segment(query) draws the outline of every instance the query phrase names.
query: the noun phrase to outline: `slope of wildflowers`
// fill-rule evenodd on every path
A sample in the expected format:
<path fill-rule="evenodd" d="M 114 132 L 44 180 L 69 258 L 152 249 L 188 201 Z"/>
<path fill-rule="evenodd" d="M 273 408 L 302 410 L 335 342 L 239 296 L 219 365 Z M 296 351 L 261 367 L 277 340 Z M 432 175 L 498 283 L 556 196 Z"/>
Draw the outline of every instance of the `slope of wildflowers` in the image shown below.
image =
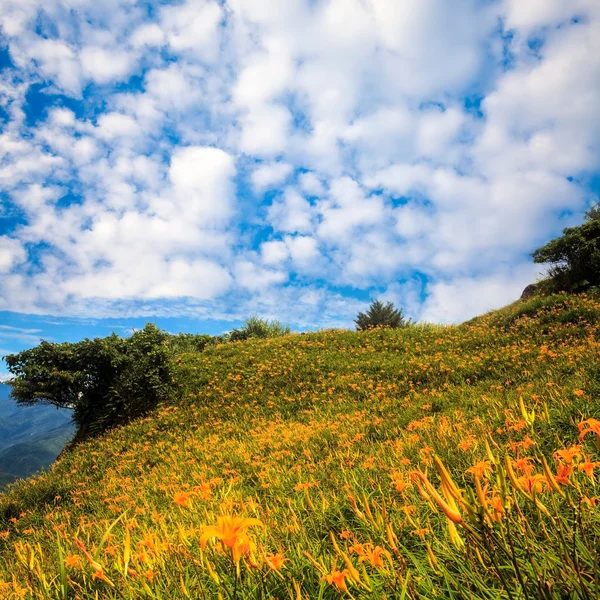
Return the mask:
<path fill-rule="evenodd" d="M 288 598 L 292 600 L 326 598 L 600 598 L 600 296 L 560 296 L 523 301 L 457 327 L 417 326 L 403 330 L 363 332 L 335 331 L 226 344 L 177 358 L 181 396 L 152 415 L 80 446 L 43 475 L 17 484 L 0 498 L 0 598 Z"/>

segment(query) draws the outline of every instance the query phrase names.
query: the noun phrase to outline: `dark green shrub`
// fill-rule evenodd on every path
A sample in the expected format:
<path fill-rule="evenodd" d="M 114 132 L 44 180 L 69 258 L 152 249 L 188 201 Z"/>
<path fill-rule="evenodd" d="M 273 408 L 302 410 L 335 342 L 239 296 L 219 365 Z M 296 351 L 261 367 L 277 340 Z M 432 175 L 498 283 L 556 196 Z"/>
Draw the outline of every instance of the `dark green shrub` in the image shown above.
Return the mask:
<path fill-rule="evenodd" d="M 399 328 L 409 326 L 410 320 L 405 320 L 401 309 L 396 309 L 391 301 L 385 304 L 379 300 L 375 300 L 371 304 L 366 313 L 358 313 L 357 317 L 354 322 L 356 323 L 357 330 L 361 331 L 380 327 L 391 328 Z"/>
<path fill-rule="evenodd" d="M 291 333 L 291 329 L 287 326 L 282 325 L 279 321 L 275 320 L 271 321 L 254 316 L 246 320 L 244 326 L 240 329 L 235 329 L 221 337 L 223 341 L 242 341 L 248 339 L 255 338 L 264 339 L 278 337 Z"/>
<path fill-rule="evenodd" d="M 209 345 L 217 343 L 218 338 L 207 334 L 198 334 L 181 333 L 171 337 L 171 346 L 175 352 L 201 352 Z"/>

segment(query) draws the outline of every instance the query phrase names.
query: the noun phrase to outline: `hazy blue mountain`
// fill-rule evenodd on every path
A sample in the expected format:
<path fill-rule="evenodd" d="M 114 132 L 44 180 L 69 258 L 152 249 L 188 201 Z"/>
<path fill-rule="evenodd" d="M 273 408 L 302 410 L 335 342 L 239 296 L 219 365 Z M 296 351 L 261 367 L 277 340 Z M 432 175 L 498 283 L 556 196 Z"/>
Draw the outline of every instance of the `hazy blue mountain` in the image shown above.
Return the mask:
<path fill-rule="evenodd" d="M 75 429 L 71 421 L 71 411 L 57 409 L 56 407 L 38 405 L 27 407 L 19 406 L 9 398 L 10 387 L 0 383 L 0 489 L 15 479 L 28 476 L 52 464 L 60 451 L 73 435 Z"/>

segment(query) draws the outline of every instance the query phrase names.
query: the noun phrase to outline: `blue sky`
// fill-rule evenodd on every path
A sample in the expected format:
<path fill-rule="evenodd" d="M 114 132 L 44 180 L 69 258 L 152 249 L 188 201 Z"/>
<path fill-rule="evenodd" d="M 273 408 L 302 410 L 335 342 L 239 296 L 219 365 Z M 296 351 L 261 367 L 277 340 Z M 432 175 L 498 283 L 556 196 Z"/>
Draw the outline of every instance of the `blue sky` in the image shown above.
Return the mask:
<path fill-rule="evenodd" d="M 528 253 L 582 219 L 585 210 L 598 200 L 600 164 L 600 5 L 594 0 L 465 0 L 454 4 L 443 0 L 172 0 L 0 0 L 0 350 L 11 352 L 35 344 L 40 337 L 61 341 L 128 331 L 150 320 L 171 331 L 223 332 L 253 314 L 282 320 L 297 329 L 348 326 L 374 296 L 392 300 L 414 319 L 456 323 L 514 300 L 541 272 Z"/>

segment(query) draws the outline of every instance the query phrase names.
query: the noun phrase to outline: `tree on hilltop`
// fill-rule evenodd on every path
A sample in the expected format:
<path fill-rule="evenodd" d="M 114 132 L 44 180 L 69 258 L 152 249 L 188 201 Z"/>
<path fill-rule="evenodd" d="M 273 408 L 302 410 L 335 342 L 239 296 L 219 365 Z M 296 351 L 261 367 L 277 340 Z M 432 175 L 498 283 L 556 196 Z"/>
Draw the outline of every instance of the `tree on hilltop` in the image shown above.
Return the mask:
<path fill-rule="evenodd" d="M 369 308 L 366 313 L 359 312 L 355 321 L 358 332 L 359 331 L 380 327 L 391 328 L 398 328 L 405 327 L 410 324 L 410 320 L 405 320 L 401 309 L 396 309 L 392 302 L 383 303 L 381 300 L 376 300 L 371 303 Z"/>
<path fill-rule="evenodd" d="M 600 285 L 600 205 L 598 203 L 586 213 L 584 224 L 576 227 L 564 228 L 562 236 L 533 251 L 532 256 L 535 263 L 550 264 L 549 274 L 552 291 L 577 291 L 584 290 L 590 287 Z"/>
<path fill-rule="evenodd" d="M 11 397 L 20 405 L 46 404 L 73 410 L 73 419 L 78 428 L 75 439 L 79 441 L 94 436 L 145 414 L 171 395 L 176 387 L 173 378 L 172 351 L 169 344 L 173 336 L 148 323 L 143 329 L 126 338 L 121 338 L 115 334 L 104 338 L 86 339 L 76 343 L 54 343 L 43 341 L 36 347 L 3 357 L 13 378 L 6 382 L 11 386 Z"/>

